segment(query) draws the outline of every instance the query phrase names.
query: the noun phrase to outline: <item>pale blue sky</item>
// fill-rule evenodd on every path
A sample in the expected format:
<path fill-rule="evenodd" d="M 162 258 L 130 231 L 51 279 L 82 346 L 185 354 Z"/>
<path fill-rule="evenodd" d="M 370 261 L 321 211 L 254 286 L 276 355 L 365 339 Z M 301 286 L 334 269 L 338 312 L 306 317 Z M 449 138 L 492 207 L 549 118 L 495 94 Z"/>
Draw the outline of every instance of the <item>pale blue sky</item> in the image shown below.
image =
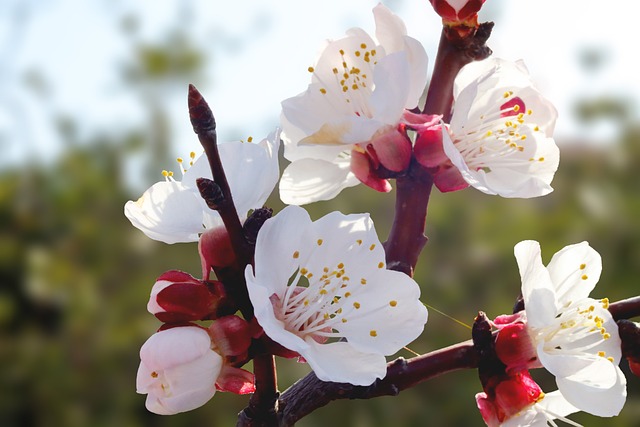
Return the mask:
<path fill-rule="evenodd" d="M 304 90 L 309 78 L 306 68 L 313 63 L 324 38 L 340 38 L 348 27 L 359 26 L 373 33 L 372 9 L 378 0 L 237 0 L 233 1 L 125 0 L 3 0 L 0 6 L 0 147 L 3 151 L 0 167 L 21 162 L 26 158 L 47 159 L 65 148 L 51 122 L 51 114 L 62 114 L 80 121 L 79 138 L 100 132 L 117 135 L 143 121 L 149 112 L 142 107 L 139 94 L 123 86 L 118 70 L 132 55 L 129 39 L 119 30 L 120 20 L 129 14 L 137 15 L 140 23 L 137 39 L 152 42 L 166 36 L 167 32 L 180 26 L 208 56 L 203 78 L 196 82 L 214 109 L 221 140 L 264 136 L 277 125 L 280 101 Z M 633 46 L 637 39 L 632 25 L 620 25 L 620 16 L 639 16 L 640 4 L 623 0 L 487 0 L 480 20 L 495 20 L 496 26 L 489 44 L 497 56 L 509 59 L 524 59 L 540 88 L 556 105 L 560 114 L 556 130 L 558 138 L 579 138 L 596 140 L 612 136 L 616 131 L 605 125 L 588 128 L 576 121 L 571 111 L 575 99 L 619 94 L 636 102 L 640 99 L 640 87 Z M 198 148 L 186 115 L 185 99 L 187 80 L 145 86 L 170 114 L 172 134 L 176 155 Z M 409 34 L 422 42 L 433 62 L 440 30 L 440 21 L 426 0 L 397 0 L 384 2 L 406 21 Z M 599 69 L 587 73 L 580 65 L 580 52 L 588 48 L 594 50 L 607 59 Z"/>

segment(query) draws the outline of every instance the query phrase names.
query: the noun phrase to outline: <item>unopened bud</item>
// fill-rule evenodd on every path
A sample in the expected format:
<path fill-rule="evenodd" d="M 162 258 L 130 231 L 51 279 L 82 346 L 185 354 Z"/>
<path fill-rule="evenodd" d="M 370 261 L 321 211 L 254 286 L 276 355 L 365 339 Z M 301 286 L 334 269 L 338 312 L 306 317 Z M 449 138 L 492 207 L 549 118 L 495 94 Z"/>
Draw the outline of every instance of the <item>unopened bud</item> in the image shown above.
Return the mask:
<path fill-rule="evenodd" d="M 195 181 L 201 196 L 204 200 L 208 207 L 213 210 L 217 210 L 221 204 L 224 200 L 224 196 L 220 187 L 213 180 L 206 178 L 199 178 Z"/>
<path fill-rule="evenodd" d="M 205 283 L 182 271 L 172 270 L 161 275 L 153 286 L 147 307 L 148 311 L 163 322 L 176 323 L 207 319 L 216 312 L 219 305 L 224 298 L 222 287 Z"/>
<path fill-rule="evenodd" d="M 255 244 L 257 237 L 258 233 L 260 229 L 267 219 L 271 218 L 273 214 L 273 209 L 264 207 L 262 208 L 255 209 L 252 213 L 247 219 L 243 225 L 243 229 L 245 237 L 248 243 Z"/>

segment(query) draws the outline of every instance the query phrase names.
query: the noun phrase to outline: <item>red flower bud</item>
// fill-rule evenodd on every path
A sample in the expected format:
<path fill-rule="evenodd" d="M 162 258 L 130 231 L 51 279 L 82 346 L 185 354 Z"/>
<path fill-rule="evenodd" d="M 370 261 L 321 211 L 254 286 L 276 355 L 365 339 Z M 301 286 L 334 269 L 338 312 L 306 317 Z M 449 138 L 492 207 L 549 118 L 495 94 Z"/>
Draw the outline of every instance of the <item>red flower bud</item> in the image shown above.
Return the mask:
<path fill-rule="evenodd" d="M 477 405 L 486 424 L 491 427 L 498 426 L 506 420 L 514 416 L 529 406 L 537 402 L 543 398 L 544 394 L 538 384 L 534 381 L 526 370 L 522 370 L 513 374 L 496 377 L 485 386 L 485 392 L 476 394 L 476 399 Z"/>
<path fill-rule="evenodd" d="M 236 259 L 227 230 L 223 227 L 217 227 L 205 231 L 200 237 L 198 246 L 203 272 L 203 278 L 207 279 L 212 268 L 232 266 Z"/>
<path fill-rule="evenodd" d="M 164 322 L 175 323 L 206 319 L 215 313 L 224 295 L 222 284 L 218 282 L 208 283 L 201 281 L 182 271 L 172 270 L 161 275 L 153 286 L 147 308 L 149 312 Z"/>
<path fill-rule="evenodd" d="M 243 319 L 234 315 L 221 317 L 212 323 L 208 330 L 213 343 L 221 355 L 225 358 L 242 355 L 246 353 L 251 343 L 251 331 L 248 323 Z"/>
<path fill-rule="evenodd" d="M 542 366 L 538 360 L 536 350 L 528 333 L 526 324 L 520 322 L 516 322 L 505 326 L 500 329 L 496 338 L 495 347 L 496 354 L 501 361 L 507 366 L 507 372 L 518 371 Z"/>
<path fill-rule="evenodd" d="M 444 25 L 455 26 L 465 25 L 463 26 L 473 27 L 477 26 L 477 14 L 481 8 L 485 0 L 430 0 L 434 9 L 443 19 Z"/>

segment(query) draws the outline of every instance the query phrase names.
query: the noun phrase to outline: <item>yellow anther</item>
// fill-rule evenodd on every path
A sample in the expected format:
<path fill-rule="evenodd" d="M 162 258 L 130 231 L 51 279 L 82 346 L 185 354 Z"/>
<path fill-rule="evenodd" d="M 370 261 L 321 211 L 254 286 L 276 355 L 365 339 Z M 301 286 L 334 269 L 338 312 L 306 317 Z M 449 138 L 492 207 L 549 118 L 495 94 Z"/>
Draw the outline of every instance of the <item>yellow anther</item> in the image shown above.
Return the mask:
<path fill-rule="evenodd" d="M 346 318 L 342 318 L 341 321 L 342 323 L 346 323 L 347 321 L 347 319 Z"/>
<path fill-rule="evenodd" d="M 247 138 L 247 142 L 251 143 L 253 141 L 253 137 L 251 136 L 250 136 Z"/>
<path fill-rule="evenodd" d="M 360 282 L 362 285 L 366 285 L 367 284 L 367 280 L 364 278 L 362 278 Z"/>
<path fill-rule="evenodd" d="M 374 49 L 371 50 L 371 55 L 374 56 L 376 55 L 376 50 Z"/>
<path fill-rule="evenodd" d="M 340 49 L 339 51 L 340 55 L 344 55 L 344 53 L 345 53 L 343 49 Z"/>
<path fill-rule="evenodd" d="M 605 309 L 608 309 L 610 304 L 608 298 L 604 298 L 599 301 L 602 303 L 602 307 Z"/>
<path fill-rule="evenodd" d="M 397 301 L 393 300 L 389 302 L 389 305 L 392 307 L 396 307 L 397 305 Z"/>
<path fill-rule="evenodd" d="M 515 106 L 514 104 L 513 111 L 515 111 L 516 112 L 520 110 L 520 106 L 516 104 Z"/>
<path fill-rule="evenodd" d="M 360 303 L 356 302 L 354 302 L 353 305 L 356 309 L 359 309 L 361 307 Z"/>
<path fill-rule="evenodd" d="M 183 162 L 183 158 L 179 157 L 175 160 L 179 163 L 182 163 Z"/>
<path fill-rule="evenodd" d="M 319 292 L 320 295 L 325 295 L 329 292 L 325 291 L 327 290 L 323 288 L 323 290 L 322 288 Z"/>
<path fill-rule="evenodd" d="M 358 245 L 362 245 L 363 241 L 361 239 L 357 239 L 356 242 Z"/>
<path fill-rule="evenodd" d="M 607 340 L 608 339 L 612 336 L 610 334 L 605 332 L 606 333 L 601 334 L 603 335 L 603 339 Z"/>
<path fill-rule="evenodd" d="M 534 129 L 534 131 L 540 131 L 540 130 L 539 126 L 535 126 Z"/>
<path fill-rule="evenodd" d="M 351 294 L 350 292 L 346 292 L 344 295 L 345 299 L 346 298 L 348 297 L 352 295 Z"/>
<path fill-rule="evenodd" d="M 165 170 L 163 170 L 162 173 L 163 177 L 167 177 L 169 176 L 169 172 Z"/>
<path fill-rule="evenodd" d="M 196 153 L 192 151 L 191 151 L 189 155 L 191 159 L 195 159 L 196 155 Z"/>
<path fill-rule="evenodd" d="M 503 94 L 503 98 L 505 98 L 505 99 L 509 97 L 510 95 L 510 94 L 508 91 Z"/>
<path fill-rule="evenodd" d="M 360 51 L 355 51 L 355 56 L 358 57 L 361 55 Z"/>
<path fill-rule="evenodd" d="M 310 67 L 312 66 L 308 67 L 308 72 L 313 73 L 315 71 L 314 67 Z"/>
<path fill-rule="evenodd" d="M 156 371 L 152 371 L 154 372 L 151 372 L 151 376 L 152 378 L 156 378 L 158 377 L 158 373 Z"/>
<path fill-rule="evenodd" d="M 532 114 L 532 110 L 530 109 L 528 110 L 527 111 L 527 115 L 531 115 Z"/>
<path fill-rule="evenodd" d="M 338 74 L 338 69 L 337 68 L 333 68 L 332 70 L 334 74 Z"/>
<path fill-rule="evenodd" d="M 369 248 L 369 250 L 373 251 L 376 245 L 377 244 L 372 244 Z"/>
<path fill-rule="evenodd" d="M 581 269 L 579 270 L 584 270 L 586 268 L 586 264 L 582 263 L 584 264 L 580 264 L 579 268 Z"/>
<path fill-rule="evenodd" d="M 538 160 L 538 161 L 542 162 L 546 159 L 544 157 L 540 157 Z"/>
<path fill-rule="evenodd" d="M 587 280 L 588 278 L 589 277 L 585 274 L 581 276 L 582 281 L 583 280 Z"/>
<path fill-rule="evenodd" d="M 344 264 L 342 262 L 338 264 L 337 267 L 338 269 L 342 269 L 344 268 Z"/>
<path fill-rule="evenodd" d="M 371 330 L 370 332 L 370 336 L 372 337 L 376 337 L 377 335 L 377 331 L 375 330 Z"/>
<path fill-rule="evenodd" d="M 299 251 L 295 251 L 293 254 L 293 258 L 296 259 L 300 258 L 299 257 Z"/>
<path fill-rule="evenodd" d="M 303 304 L 305 305 L 303 306 L 308 306 L 309 304 L 309 300 L 305 299 Z"/>
<path fill-rule="evenodd" d="M 301 275 L 305 275 L 309 272 L 308 271 L 307 269 L 303 267 L 303 268 L 300 269 L 300 273 Z"/>
<path fill-rule="evenodd" d="M 382 262 L 381 262 L 378 264 L 378 268 L 382 269 L 384 267 L 384 263 Z"/>
<path fill-rule="evenodd" d="M 365 43 L 361 43 L 360 47 L 363 49 L 366 49 L 367 45 Z"/>
<path fill-rule="evenodd" d="M 318 239 L 317 241 L 317 245 L 319 246 L 323 244 L 323 239 Z"/>

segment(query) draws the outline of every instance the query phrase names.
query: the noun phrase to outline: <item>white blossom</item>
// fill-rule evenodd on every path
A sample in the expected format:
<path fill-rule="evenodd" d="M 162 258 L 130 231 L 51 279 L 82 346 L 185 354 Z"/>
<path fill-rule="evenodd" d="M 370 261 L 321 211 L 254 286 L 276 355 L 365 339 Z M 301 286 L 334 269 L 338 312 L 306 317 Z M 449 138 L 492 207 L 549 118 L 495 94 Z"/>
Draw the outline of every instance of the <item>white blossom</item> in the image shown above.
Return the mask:
<path fill-rule="evenodd" d="M 255 254 L 255 267 L 248 266 L 245 273 L 250 298 L 255 310 L 255 316 L 269 338 L 304 357 L 320 380 L 365 385 L 386 375 L 386 355 L 392 355 L 419 336 L 427 320 L 427 310 L 419 300 L 420 290 L 416 282 L 403 273 L 385 269 L 385 253 L 378 239 L 369 216 L 365 214 L 349 215 L 333 212 L 314 222 L 302 208 L 289 206 L 264 224 L 258 235 Z"/>

